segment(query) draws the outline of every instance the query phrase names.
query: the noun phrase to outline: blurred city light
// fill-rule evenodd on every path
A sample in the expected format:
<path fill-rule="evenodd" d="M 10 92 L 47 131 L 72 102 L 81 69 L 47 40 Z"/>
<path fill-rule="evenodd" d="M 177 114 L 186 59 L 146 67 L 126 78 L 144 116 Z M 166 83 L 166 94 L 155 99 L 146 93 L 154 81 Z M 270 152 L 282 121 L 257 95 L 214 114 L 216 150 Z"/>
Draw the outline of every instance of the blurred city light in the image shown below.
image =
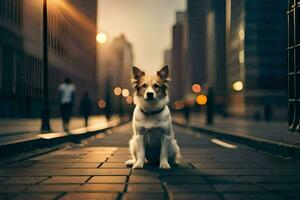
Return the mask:
<path fill-rule="evenodd" d="M 172 107 L 176 110 L 179 110 L 183 108 L 185 107 L 183 106 L 185 106 L 183 101 L 178 101 L 180 100 L 176 101 L 172 104 L 175 105 Z"/>
<path fill-rule="evenodd" d="M 239 53 L 239 61 L 242 65 L 244 62 L 244 50 L 241 50 Z"/>
<path fill-rule="evenodd" d="M 129 95 L 129 90 L 127 89 L 123 89 L 122 92 L 122 96 L 124 97 L 128 97 Z"/>
<path fill-rule="evenodd" d="M 116 96 L 120 96 L 122 92 L 122 89 L 120 87 L 116 87 L 115 89 L 114 87 L 114 93 Z"/>
<path fill-rule="evenodd" d="M 239 31 L 239 36 L 240 40 L 244 41 L 245 37 L 245 33 L 243 28 L 242 27 Z"/>
<path fill-rule="evenodd" d="M 196 93 L 200 93 L 201 91 L 201 86 L 198 84 L 193 84 L 192 87 L 192 91 Z"/>
<path fill-rule="evenodd" d="M 99 33 L 98 33 L 96 37 L 97 42 L 101 44 L 105 43 L 106 41 L 107 43 L 108 38 L 107 34 L 103 32 Z"/>
<path fill-rule="evenodd" d="M 197 104 L 201 105 L 205 105 L 207 102 L 207 97 L 204 95 L 200 95 L 198 96 L 197 96 L 196 100 Z"/>
<path fill-rule="evenodd" d="M 131 96 L 127 96 L 126 100 L 127 104 L 132 104 L 133 102 L 133 100 Z"/>
<path fill-rule="evenodd" d="M 102 99 L 98 101 L 98 107 L 102 109 L 106 107 L 106 103 L 105 100 Z"/>
<path fill-rule="evenodd" d="M 236 91 L 241 91 L 242 90 L 244 86 L 243 87 L 243 82 L 241 81 L 235 81 L 237 82 L 233 83 L 233 89 Z"/>

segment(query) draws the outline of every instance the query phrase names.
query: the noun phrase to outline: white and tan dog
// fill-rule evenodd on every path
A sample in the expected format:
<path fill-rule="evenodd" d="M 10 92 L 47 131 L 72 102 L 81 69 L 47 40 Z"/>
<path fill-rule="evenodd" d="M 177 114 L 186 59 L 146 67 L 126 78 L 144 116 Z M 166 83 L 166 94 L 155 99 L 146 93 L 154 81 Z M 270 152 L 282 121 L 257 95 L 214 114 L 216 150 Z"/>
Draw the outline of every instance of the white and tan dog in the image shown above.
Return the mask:
<path fill-rule="evenodd" d="M 170 163 L 178 164 L 180 156 L 180 150 L 174 137 L 174 132 L 172 127 L 172 123 L 170 111 L 167 105 L 169 101 L 167 90 L 170 81 L 169 76 L 169 70 L 168 66 L 164 66 L 160 71 L 158 71 L 156 76 L 148 76 L 137 67 L 133 67 L 133 74 L 132 83 L 135 90 L 134 98 L 134 102 L 136 106 L 133 115 L 133 137 L 129 142 L 130 152 L 133 159 L 126 161 L 126 165 L 131 165 L 135 168 L 143 168 L 146 159 L 151 163 L 159 163 L 159 167 L 162 169 L 170 169 Z"/>

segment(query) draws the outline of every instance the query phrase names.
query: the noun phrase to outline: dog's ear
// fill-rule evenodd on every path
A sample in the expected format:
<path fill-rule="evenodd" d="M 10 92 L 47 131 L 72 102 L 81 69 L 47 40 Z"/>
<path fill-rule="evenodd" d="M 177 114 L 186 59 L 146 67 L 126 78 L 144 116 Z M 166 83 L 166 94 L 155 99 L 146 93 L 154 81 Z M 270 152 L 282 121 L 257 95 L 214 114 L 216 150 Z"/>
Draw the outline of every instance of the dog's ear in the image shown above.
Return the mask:
<path fill-rule="evenodd" d="M 141 71 L 138 67 L 133 66 L 132 70 L 132 74 L 133 76 L 131 80 L 131 82 L 134 88 L 136 88 L 141 77 L 145 75 L 145 72 Z"/>
<path fill-rule="evenodd" d="M 157 76 L 159 76 L 162 81 L 163 79 L 163 81 L 168 79 L 169 73 L 169 68 L 167 64 L 166 66 L 161 69 L 162 70 L 157 71 Z"/>
<path fill-rule="evenodd" d="M 132 73 L 133 71 L 133 78 L 137 80 L 138 80 L 143 76 L 145 75 L 145 72 L 141 71 L 138 67 L 133 66 L 132 71 L 133 69 Z"/>

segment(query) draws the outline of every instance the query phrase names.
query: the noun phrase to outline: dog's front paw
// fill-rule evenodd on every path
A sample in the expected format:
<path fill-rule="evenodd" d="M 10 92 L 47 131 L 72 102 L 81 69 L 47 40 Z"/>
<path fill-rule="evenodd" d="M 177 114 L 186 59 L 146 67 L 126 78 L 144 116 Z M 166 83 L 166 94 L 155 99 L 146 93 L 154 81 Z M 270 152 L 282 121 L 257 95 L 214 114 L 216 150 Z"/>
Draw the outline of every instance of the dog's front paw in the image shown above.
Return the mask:
<path fill-rule="evenodd" d="M 135 163 L 136 162 L 132 159 L 128 160 L 124 163 L 128 166 L 133 166 Z"/>
<path fill-rule="evenodd" d="M 139 162 L 137 161 L 133 166 L 132 168 L 134 169 L 138 169 L 139 167 L 139 169 L 143 168 L 144 164 L 143 162 Z"/>
<path fill-rule="evenodd" d="M 158 168 L 163 169 L 170 169 L 171 168 L 168 162 L 166 161 L 160 163 L 160 167 Z"/>

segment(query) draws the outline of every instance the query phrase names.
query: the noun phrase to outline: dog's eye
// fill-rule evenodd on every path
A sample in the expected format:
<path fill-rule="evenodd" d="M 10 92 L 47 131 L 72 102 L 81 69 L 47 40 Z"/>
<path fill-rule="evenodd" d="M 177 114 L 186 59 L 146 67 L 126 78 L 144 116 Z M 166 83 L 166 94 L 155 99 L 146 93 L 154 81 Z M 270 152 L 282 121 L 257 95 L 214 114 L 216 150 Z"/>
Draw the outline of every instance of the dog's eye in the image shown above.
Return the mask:
<path fill-rule="evenodd" d="M 158 84 L 154 84 L 153 87 L 155 89 L 159 89 L 159 85 Z"/>
<path fill-rule="evenodd" d="M 144 88 L 148 87 L 147 86 L 147 84 L 145 83 L 141 86 Z"/>

